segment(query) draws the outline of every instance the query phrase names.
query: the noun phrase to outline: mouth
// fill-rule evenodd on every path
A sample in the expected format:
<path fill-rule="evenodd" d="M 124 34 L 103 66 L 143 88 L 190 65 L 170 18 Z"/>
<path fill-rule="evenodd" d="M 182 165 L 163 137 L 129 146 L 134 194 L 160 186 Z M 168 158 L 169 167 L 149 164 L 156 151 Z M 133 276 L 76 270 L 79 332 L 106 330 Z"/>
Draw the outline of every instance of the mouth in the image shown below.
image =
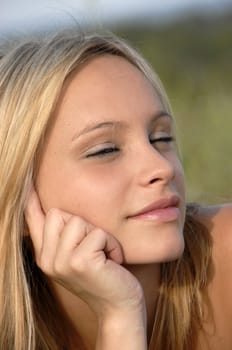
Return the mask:
<path fill-rule="evenodd" d="M 157 221 L 168 222 L 175 221 L 179 218 L 180 212 L 179 206 L 180 204 L 180 199 L 177 195 L 173 195 L 168 197 L 164 197 L 152 203 L 131 215 L 126 218 L 131 219 L 144 220 L 153 221 Z"/>

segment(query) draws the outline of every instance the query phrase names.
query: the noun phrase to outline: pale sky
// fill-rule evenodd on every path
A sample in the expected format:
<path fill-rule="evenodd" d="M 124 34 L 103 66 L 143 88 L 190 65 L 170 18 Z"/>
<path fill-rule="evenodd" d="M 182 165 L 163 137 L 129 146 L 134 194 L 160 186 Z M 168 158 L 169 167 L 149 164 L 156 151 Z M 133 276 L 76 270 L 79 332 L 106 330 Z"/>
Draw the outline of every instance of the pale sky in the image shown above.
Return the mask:
<path fill-rule="evenodd" d="M 51 24 L 58 27 L 61 23 L 69 22 L 70 23 L 75 20 L 81 25 L 91 23 L 101 24 L 128 18 L 150 17 L 156 21 L 171 15 L 191 9 L 200 9 L 200 11 L 220 11 L 230 5 L 232 8 L 232 0 L 35 0 L 0 0 L 0 35 L 6 31 L 11 30 L 19 31 L 27 28 L 38 29 L 45 24 Z"/>

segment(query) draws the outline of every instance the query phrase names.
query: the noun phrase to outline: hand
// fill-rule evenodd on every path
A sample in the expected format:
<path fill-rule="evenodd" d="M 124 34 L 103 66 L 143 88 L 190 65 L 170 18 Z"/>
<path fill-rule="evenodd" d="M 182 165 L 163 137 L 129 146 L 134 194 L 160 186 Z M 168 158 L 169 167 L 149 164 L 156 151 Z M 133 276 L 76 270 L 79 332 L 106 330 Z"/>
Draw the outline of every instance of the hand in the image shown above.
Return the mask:
<path fill-rule="evenodd" d="M 96 314 L 104 318 L 103 314 L 117 311 L 128 310 L 139 308 L 144 304 L 142 288 L 134 276 L 128 271 L 120 265 L 123 261 L 122 249 L 118 241 L 110 234 L 105 232 L 99 228 L 95 227 L 78 216 L 72 215 L 59 209 L 50 209 L 46 215 L 41 208 L 38 196 L 33 188 L 30 193 L 25 213 L 25 217 L 30 231 L 30 235 L 33 243 L 36 261 L 41 270 L 53 280 L 84 300 Z"/>

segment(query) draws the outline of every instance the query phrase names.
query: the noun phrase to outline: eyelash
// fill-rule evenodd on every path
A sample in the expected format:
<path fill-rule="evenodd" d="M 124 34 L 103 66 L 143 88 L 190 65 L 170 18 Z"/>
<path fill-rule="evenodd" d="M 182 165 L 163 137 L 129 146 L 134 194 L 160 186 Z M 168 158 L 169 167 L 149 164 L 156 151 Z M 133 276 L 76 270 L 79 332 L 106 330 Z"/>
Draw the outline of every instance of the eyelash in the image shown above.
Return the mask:
<path fill-rule="evenodd" d="M 107 147 L 100 150 L 94 153 L 89 154 L 86 156 L 87 158 L 94 157 L 103 157 L 108 155 L 112 155 L 112 153 L 119 152 L 120 150 L 120 149 L 114 146 L 110 147 Z M 160 137 L 150 141 L 151 144 L 154 144 L 158 142 L 170 143 L 174 141 L 175 141 L 174 137 L 170 136 L 163 136 L 165 137 Z"/>
<path fill-rule="evenodd" d="M 107 147 L 105 148 L 104 148 L 94 153 L 89 154 L 88 153 L 87 158 L 94 157 L 101 157 L 105 156 L 110 155 L 115 152 L 118 152 L 119 150 L 119 148 L 115 147 Z"/>
<path fill-rule="evenodd" d="M 151 140 L 149 141 L 153 144 L 154 143 L 161 142 L 170 143 L 175 141 L 175 138 L 171 136 L 163 136 L 159 137 L 154 139 L 155 140 Z"/>

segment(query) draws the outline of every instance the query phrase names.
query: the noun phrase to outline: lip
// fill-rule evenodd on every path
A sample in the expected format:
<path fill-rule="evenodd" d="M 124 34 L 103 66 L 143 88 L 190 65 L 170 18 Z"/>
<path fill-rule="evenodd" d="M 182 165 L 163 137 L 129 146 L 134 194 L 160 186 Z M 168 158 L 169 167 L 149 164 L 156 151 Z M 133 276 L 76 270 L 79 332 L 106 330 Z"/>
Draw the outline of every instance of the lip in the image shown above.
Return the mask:
<path fill-rule="evenodd" d="M 164 197 L 144 207 L 140 210 L 131 215 L 128 216 L 128 219 L 142 219 L 155 220 L 159 219 L 163 221 L 172 221 L 177 219 L 179 215 L 179 210 L 180 198 L 176 195 L 172 195 L 170 196 Z"/>

